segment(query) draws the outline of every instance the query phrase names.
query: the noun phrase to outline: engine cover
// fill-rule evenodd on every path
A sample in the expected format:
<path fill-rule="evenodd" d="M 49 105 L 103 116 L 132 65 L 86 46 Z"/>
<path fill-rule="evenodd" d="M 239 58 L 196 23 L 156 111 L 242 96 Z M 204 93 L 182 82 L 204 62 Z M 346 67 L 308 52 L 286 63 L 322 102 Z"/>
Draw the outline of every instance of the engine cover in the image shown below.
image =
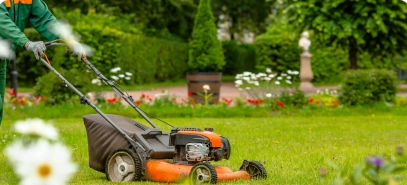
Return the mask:
<path fill-rule="evenodd" d="M 208 155 L 209 155 L 209 150 L 208 146 L 205 145 L 200 143 L 190 143 L 186 145 L 186 157 L 187 161 L 193 161 L 198 162 L 210 159 Z"/>

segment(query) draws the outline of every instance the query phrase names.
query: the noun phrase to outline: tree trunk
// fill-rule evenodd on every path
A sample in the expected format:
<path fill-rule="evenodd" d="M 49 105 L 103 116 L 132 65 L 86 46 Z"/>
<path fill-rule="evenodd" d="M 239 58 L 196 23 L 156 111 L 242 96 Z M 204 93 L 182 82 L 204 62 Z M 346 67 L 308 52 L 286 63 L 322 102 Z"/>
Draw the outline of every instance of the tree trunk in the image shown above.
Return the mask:
<path fill-rule="evenodd" d="M 353 40 L 350 41 L 349 53 L 349 57 L 350 65 L 351 69 L 357 70 L 356 69 L 358 68 L 357 63 L 357 56 L 358 50 L 356 44 L 357 43 Z"/>

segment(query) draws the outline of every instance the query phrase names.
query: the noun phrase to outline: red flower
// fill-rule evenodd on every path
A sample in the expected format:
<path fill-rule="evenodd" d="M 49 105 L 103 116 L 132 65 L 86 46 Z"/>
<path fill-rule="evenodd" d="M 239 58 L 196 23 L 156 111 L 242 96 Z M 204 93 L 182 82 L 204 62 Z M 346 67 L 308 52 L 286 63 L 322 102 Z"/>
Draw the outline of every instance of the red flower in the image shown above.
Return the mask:
<path fill-rule="evenodd" d="M 314 98 L 309 98 L 308 102 L 311 103 L 314 101 Z"/>
<path fill-rule="evenodd" d="M 16 95 L 15 92 L 13 88 L 9 88 L 8 91 L 9 94 L 13 97 L 17 96 Z"/>
<path fill-rule="evenodd" d="M 46 96 L 42 96 L 42 101 L 46 101 L 47 99 L 47 97 Z"/>
<path fill-rule="evenodd" d="M 231 105 L 232 101 L 232 99 L 228 99 L 224 97 L 221 99 L 228 104 L 226 105 Z"/>
<path fill-rule="evenodd" d="M 114 103 L 118 100 L 115 98 L 110 98 L 112 99 L 107 99 L 107 102 L 110 103 Z"/>
<path fill-rule="evenodd" d="M 188 94 L 189 97 L 192 97 L 193 95 L 190 91 Z"/>
<path fill-rule="evenodd" d="M 282 102 L 278 102 L 278 106 L 283 107 L 284 107 L 284 103 Z"/>
<path fill-rule="evenodd" d="M 146 96 L 143 92 L 141 95 L 142 98 L 145 98 Z"/>
<path fill-rule="evenodd" d="M 318 100 L 316 100 L 315 103 L 318 104 L 321 102 Z"/>
<path fill-rule="evenodd" d="M 24 104 L 25 103 L 25 99 L 20 99 L 20 104 Z"/>
<path fill-rule="evenodd" d="M 135 101 L 135 104 L 140 105 L 141 103 L 141 101 Z"/>

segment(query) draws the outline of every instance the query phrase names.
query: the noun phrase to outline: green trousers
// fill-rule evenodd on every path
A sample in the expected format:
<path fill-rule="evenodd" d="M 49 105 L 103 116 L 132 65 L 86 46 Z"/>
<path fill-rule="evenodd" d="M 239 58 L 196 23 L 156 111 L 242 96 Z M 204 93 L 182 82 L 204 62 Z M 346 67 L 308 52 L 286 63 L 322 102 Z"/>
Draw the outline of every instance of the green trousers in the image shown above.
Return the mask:
<path fill-rule="evenodd" d="M 3 60 L 0 60 L 0 126 L 3 118 L 3 116 L 4 100 L 6 84 L 7 68 L 7 63 L 9 63 Z"/>

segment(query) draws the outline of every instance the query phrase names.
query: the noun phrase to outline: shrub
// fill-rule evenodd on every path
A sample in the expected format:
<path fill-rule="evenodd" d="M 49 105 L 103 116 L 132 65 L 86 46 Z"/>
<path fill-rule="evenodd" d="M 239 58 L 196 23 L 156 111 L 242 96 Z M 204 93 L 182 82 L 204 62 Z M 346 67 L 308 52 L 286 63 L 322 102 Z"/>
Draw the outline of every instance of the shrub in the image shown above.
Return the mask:
<path fill-rule="evenodd" d="M 222 74 L 229 75 L 235 75 L 239 73 L 241 73 L 245 71 L 255 71 L 256 62 L 256 47 L 252 44 L 238 44 L 236 41 L 232 40 L 231 41 L 227 41 L 222 44 L 226 63 L 222 70 Z"/>
<path fill-rule="evenodd" d="M 195 18 L 194 26 L 191 40 L 189 44 L 189 56 L 188 67 L 190 72 L 216 72 L 220 71 L 225 64 L 224 57 L 222 49 L 222 43 L 218 40 L 217 35 L 217 28 L 215 24 L 215 20 L 212 14 L 210 3 L 210 0 L 200 0 L 197 14 Z"/>
<path fill-rule="evenodd" d="M 265 34 L 256 37 L 256 49 L 257 61 L 256 68 L 260 71 L 264 71 L 268 68 L 270 68 L 277 72 L 283 72 L 289 69 L 294 70 L 299 70 L 300 64 L 300 59 L 299 57 L 301 52 L 298 46 L 298 42 L 299 36 L 295 32 L 289 31 L 291 29 L 289 25 L 285 24 L 278 24 L 280 25 L 271 26 Z"/>
<path fill-rule="evenodd" d="M 397 91 L 397 77 L 393 71 L 385 70 L 357 70 L 355 71 L 350 71 L 346 73 L 341 84 L 339 96 L 339 100 L 342 104 L 349 105 L 367 105 L 372 104 L 376 102 L 393 102 L 395 98 Z"/>

